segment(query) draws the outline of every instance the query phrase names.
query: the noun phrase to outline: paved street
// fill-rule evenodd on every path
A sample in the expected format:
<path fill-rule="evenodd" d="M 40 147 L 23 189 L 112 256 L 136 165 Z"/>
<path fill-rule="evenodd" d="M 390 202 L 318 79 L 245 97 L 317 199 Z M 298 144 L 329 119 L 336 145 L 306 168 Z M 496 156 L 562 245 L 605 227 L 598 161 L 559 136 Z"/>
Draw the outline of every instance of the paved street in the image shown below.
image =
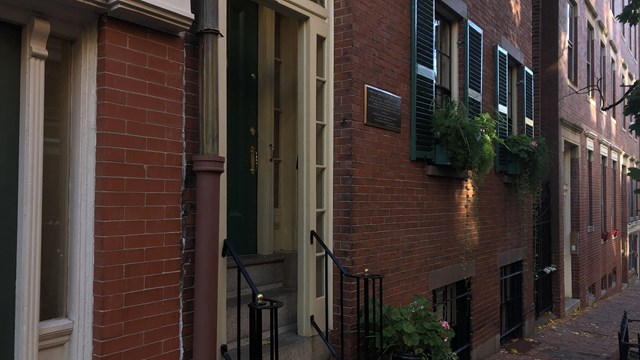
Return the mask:
<path fill-rule="evenodd" d="M 640 319 L 640 282 L 636 282 L 621 293 L 601 301 L 586 309 L 581 310 L 561 320 L 554 320 L 538 328 L 535 335 L 528 339 L 522 339 L 512 343 L 504 345 L 501 352 L 488 359 L 495 360 L 556 359 L 618 359 L 617 333 L 624 309 L 628 311 L 630 319 Z M 632 341 L 636 343 L 636 334 L 640 329 L 640 323 L 630 323 Z M 637 355 L 633 354 L 630 359 L 638 359 Z"/>

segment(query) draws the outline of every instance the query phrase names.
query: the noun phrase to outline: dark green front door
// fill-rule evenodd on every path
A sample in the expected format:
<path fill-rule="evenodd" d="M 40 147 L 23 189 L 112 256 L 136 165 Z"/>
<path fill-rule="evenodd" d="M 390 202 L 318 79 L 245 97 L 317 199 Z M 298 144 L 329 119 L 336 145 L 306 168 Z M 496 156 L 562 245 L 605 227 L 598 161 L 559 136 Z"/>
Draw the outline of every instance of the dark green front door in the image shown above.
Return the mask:
<path fill-rule="evenodd" d="M 258 44 L 257 34 L 258 18 L 258 5 L 248 0 L 229 0 L 228 5 L 228 29 L 227 34 L 228 54 L 228 145 L 227 174 L 228 178 L 227 237 L 234 245 L 237 251 L 242 254 L 257 253 L 257 218 L 258 140 L 257 108 L 258 100 L 258 60 L 257 56 Z"/>
<path fill-rule="evenodd" d="M 0 359 L 13 359 L 15 311 L 16 255 L 17 233 L 18 154 L 20 87 L 20 64 L 21 28 L 10 24 L 0 22 L 0 165 L 4 173 L 0 178 L 0 239 L 2 246 L 0 253 L 0 306 Z"/>

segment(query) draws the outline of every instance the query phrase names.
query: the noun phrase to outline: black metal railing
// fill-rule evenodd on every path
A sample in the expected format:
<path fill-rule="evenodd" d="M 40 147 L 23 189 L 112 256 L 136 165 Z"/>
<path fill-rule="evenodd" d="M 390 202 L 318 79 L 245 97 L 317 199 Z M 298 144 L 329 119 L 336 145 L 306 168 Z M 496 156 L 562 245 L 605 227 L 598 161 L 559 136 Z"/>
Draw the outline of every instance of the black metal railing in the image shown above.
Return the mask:
<path fill-rule="evenodd" d="M 553 272 L 557 270 L 552 261 L 551 220 L 550 189 L 549 182 L 542 187 L 540 194 L 540 200 L 537 208 L 534 227 L 534 281 L 535 303 L 535 313 L 537 318 L 546 312 L 552 309 Z"/>
<path fill-rule="evenodd" d="M 258 289 L 235 250 L 229 241 L 225 239 L 223 244 L 222 257 L 231 256 L 237 266 L 237 281 L 236 285 L 237 297 L 237 327 L 236 332 L 237 350 L 237 359 L 241 359 L 241 326 L 242 322 L 241 281 L 243 277 L 251 291 L 251 301 L 248 305 L 249 311 L 249 360 L 262 360 L 262 320 L 263 310 L 269 310 L 270 360 L 277 360 L 279 356 L 278 349 L 278 309 L 283 306 L 282 302 L 264 298 L 262 294 Z M 232 359 L 225 343 L 221 347 L 221 353 L 226 360 Z"/>
<path fill-rule="evenodd" d="M 345 325 L 345 278 L 355 279 L 356 289 L 356 324 L 350 324 L 356 328 L 356 359 L 377 359 L 381 354 L 383 319 L 382 307 L 383 303 L 383 276 L 369 273 L 368 269 L 359 274 L 349 274 L 317 233 L 312 230 L 310 234 L 310 241 L 312 245 L 315 241 L 324 249 L 324 283 L 325 305 L 324 313 L 325 327 L 324 333 L 315 320 L 315 316 L 311 315 L 310 322 L 329 350 L 334 359 L 345 360 L 345 336 L 346 330 Z M 329 264 L 328 259 L 330 259 L 339 271 L 339 304 L 340 314 L 339 327 L 340 349 L 339 353 L 331 343 L 329 321 L 330 314 L 329 309 L 329 286 Z"/>
<path fill-rule="evenodd" d="M 221 351 L 222 357 L 223 355 L 224 360 L 233 360 L 228 350 L 228 346 L 225 344 L 223 344 L 220 349 Z"/>

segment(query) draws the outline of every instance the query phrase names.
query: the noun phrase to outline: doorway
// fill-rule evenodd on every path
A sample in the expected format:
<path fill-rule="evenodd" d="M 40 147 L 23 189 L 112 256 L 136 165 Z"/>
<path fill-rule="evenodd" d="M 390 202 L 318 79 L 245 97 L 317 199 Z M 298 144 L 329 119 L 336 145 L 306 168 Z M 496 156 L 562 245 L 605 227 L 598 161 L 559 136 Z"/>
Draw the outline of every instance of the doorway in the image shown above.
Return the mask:
<path fill-rule="evenodd" d="M 573 178 L 572 165 L 572 154 L 574 151 L 574 146 L 565 142 L 563 156 L 563 165 L 562 169 L 563 173 L 563 230 L 563 247 L 564 291 L 565 299 L 569 299 L 573 298 L 572 283 L 572 227 L 571 214 L 572 216 L 572 182 Z"/>
<path fill-rule="evenodd" d="M 332 25 L 330 4 L 305 0 L 291 0 L 286 3 L 259 3 L 248 0 L 227 1 L 227 86 L 226 133 L 220 135 L 226 138 L 227 238 L 241 254 L 265 258 L 284 258 L 284 286 L 295 288 L 297 299 L 284 305 L 295 308 L 298 334 L 312 335 L 308 317 L 323 308 L 327 293 L 320 290 L 325 274 L 317 269 L 324 269 L 324 254 L 309 242 L 309 234 L 312 229 L 322 236 L 327 246 L 332 247 L 331 222 L 332 151 L 331 92 L 331 52 L 330 29 Z"/>
<path fill-rule="evenodd" d="M 230 180 L 228 186 L 228 237 L 234 244 L 240 254 L 270 254 L 276 251 L 292 251 L 296 249 L 295 241 L 297 196 L 297 173 L 298 161 L 296 137 L 297 131 L 297 67 L 297 21 L 248 0 L 230 2 L 228 38 L 230 45 L 228 51 L 228 175 Z"/>

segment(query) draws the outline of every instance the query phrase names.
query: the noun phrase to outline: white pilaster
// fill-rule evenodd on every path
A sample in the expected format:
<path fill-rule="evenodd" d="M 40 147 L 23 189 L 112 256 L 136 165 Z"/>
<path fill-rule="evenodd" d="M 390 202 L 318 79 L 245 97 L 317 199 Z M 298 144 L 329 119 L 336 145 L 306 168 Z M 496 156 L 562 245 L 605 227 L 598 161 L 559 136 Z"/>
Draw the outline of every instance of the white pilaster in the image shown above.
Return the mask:
<path fill-rule="evenodd" d="M 74 323 L 70 346 L 70 359 L 90 359 L 92 355 L 92 342 L 94 251 L 95 172 L 96 136 L 96 117 L 97 29 L 94 24 L 84 30 L 74 49 L 73 62 L 77 66 L 73 70 L 73 88 L 72 97 L 78 100 L 73 102 L 71 130 L 70 178 L 69 191 L 70 247 L 68 316 Z"/>
<path fill-rule="evenodd" d="M 17 242 L 16 297 L 15 359 L 26 360 L 36 360 L 38 356 L 38 329 L 39 325 L 41 230 L 42 178 L 45 60 L 48 54 L 46 46 L 51 24 L 46 20 L 34 17 L 23 30 L 22 47 L 20 96 L 21 100 L 19 152 L 19 170 Z"/>

